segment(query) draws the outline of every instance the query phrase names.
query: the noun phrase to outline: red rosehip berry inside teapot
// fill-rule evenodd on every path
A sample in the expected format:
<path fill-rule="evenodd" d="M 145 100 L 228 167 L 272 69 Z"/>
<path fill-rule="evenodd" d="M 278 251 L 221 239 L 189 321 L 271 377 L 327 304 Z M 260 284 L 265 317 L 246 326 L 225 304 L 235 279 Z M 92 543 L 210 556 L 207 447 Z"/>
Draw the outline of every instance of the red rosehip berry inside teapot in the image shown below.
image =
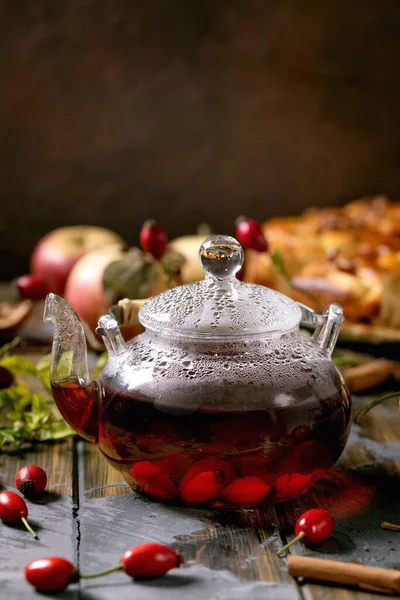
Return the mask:
<path fill-rule="evenodd" d="M 330 358 L 343 318 L 341 306 L 332 303 L 321 315 L 266 287 L 240 282 L 235 276 L 243 262 L 243 251 L 236 239 L 226 236 L 211 236 L 202 245 L 198 254 L 206 274 L 204 280 L 169 290 L 146 301 L 140 310 L 139 319 L 146 331 L 125 344 L 117 320 L 111 315 L 100 317 L 98 330 L 108 350 L 108 361 L 96 382 L 89 379 L 83 327 L 71 306 L 53 293 L 47 296 L 44 319 L 55 324 L 51 371 L 52 394 L 64 418 L 83 437 L 98 444 L 102 453 L 113 466 L 120 471 L 133 489 L 155 500 L 190 506 L 227 507 L 247 507 L 281 502 L 303 494 L 335 463 L 345 446 L 350 428 L 350 397 L 344 381 Z M 301 334 L 300 324 L 315 330 L 311 338 Z"/>

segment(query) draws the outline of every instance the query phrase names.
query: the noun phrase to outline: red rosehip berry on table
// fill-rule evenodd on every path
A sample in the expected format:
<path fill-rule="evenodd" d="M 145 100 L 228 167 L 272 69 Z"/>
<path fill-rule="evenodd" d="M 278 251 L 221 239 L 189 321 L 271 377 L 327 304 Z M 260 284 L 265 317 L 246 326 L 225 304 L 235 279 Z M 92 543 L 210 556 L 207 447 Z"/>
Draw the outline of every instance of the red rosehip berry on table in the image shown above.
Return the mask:
<path fill-rule="evenodd" d="M 16 281 L 17 288 L 21 297 L 25 299 L 33 300 L 37 300 L 44 299 L 49 291 L 48 285 L 44 279 L 38 275 L 31 274 L 27 274 L 19 277 Z"/>
<path fill-rule="evenodd" d="M 32 499 L 41 495 L 45 490 L 47 482 L 47 476 L 45 471 L 38 465 L 31 464 L 23 467 L 17 473 L 15 482 L 18 490 L 27 498 Z"/>
<path fill-rule="evenodd" d="M 296 537 L 283 547 L 277 552 L 278 556 L 291 547 L 295 543 L 301 540 L 307 544 L 317 544 L 323 542 L 331 536 L 334 528 L 334 521 L 331 515 L 324 509 L 314 508 L 303 513 L 297 520 L 295 526 L 295 533 Z"/>
<path fill-rule="evenodd" d="M 236 227 L 236 237 L 242 246 L 246 248 L 253 249 L 259 252 L 266 252 L 268 249 L 268 243 L 260 225 L 256 220 L 242 216 L 237 219 L 235 223 Z"/>
<path fill-rule="evenodd" d="M 334 528 L 334 521 L 331 515 L 324 509 L 315 508 L 307 511 L 300 516 L 296 522 L 295 531 L 296 536 L 301 535 L 305 542 L 309 544 L 315 544 L 323 542 L 331 536 Z"/>
<path fill-rule="evenodd" d="M 164 229 L 154 220 L 147 220 L 144 224 L 140 232 L 140 243 L 144 251 L 147 252 L 157 260 L 161 259 L 165 252 L 168 241 L 167 235 Z"/>
<path fill-rule="evenodd" d="M 106 575 L 117 571 L 124 570 L 126 574 L 135 579 L 149 579 L 158 578 L 164 576 L 168 571 L 181 565 L 183 561 L 180 553 L 166 545 L 156 542 L 147 542 L 128 549 L 123 555 L 119 563 L 111 567 L 95 573 L 87 574 L 80 574 L 80 578 L 85 579 L 91 579 Z"/>
<path fill-rule="evenodd" d="M 148 579 L 162 577 L 170 570 L 179 566 L 182 562 L 181 555 L 175 550 L 163 544 L 155 542 L 148 542 L 129 549 L 123 555 L 121 560 L 125 573 L 136 579 Z"/>
<path fill-rule="evenodd" d="M 81 574 L 72 563 L 61 557 L 55 556 L 32 560 L 24 569 L 25 578 L 36 589 L 43 592 L 61 592 L 71 583 L 75 583 L 81 579 L 91 579 L 107 575 L 113 572 L 124 570 L 126 574 L 135 579 L 150 579 L 162 577 L 170 570 L 180 566 L 183 561 L 180 553 L 166 545 L 156 542 L 147 542 L 131 548 L 124 553 L 119 563 L 111 567 L 98 572 L 87 574 Z"/>
<path fill-rule="evenodd" d="M 72 563 L 62 557 L 54 556 L 34 560 L 29 563 L 24 570 L 25 577 L 28 582 L 39 591 L 50 592 L 58 592 L 63 591 L 69 584 L 79 580 L 79 573 Z"/>
<path fill-rule="evenodd" d="M 27 529 L 35 539 L 38 539 L 36 532 L 32 529 L 27 520 L 28 514 L 28 509 L 24 499 L 17 494 L 11 491 L 0 492 L 0 519 L 6 524 L 16 524 L 22 522 Z"/>

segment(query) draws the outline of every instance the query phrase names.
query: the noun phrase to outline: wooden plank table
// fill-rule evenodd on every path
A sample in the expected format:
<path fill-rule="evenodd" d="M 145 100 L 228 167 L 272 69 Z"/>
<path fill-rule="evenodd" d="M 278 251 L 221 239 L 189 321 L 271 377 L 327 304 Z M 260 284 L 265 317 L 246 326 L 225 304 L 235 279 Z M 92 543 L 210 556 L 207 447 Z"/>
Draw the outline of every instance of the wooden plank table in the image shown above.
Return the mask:
<path fill-rule="evenodd" d="M 293 552 L 393 568 L 400 568 L 400 533 L 380 529 L 382 520 L 400 523 L 399 501 L 400 419 L 397 400 L 393 399 L 371 411 L 363 420 L 361 427 L 353 426 L 349 442 L 340 462 L 308 493 L 295 501 L 257 510 L 213 510 L 179 509 L 147 500 L 131 492 L 119 473 L 110 467 L 95 446 L 76 438 L 55 444 L 41 445 L 21 455 L 0 455 L 0 486 L 13 490 L 15 474 L 21 465 L 33 462 L 43 465 L 49 476 L 49 494 L 41 501 L 29 504 L 31 521 L 39 532 L 40 540 L 36 541 L 20 528 L 2 526 L 0 550 L 0 598 L 29 599 L 42 597 L 25 583 L 21 568 L 31 559 L 58 553 L 75 561 L 83 572 L 98 570 L 117 562 L 125 549 L 145 540 L 160 540 L 178 547 L 185 559 L 185 567 L 156 582 L 134 583 L 123 573 L 115 573 L 103 579 L 86 580 L 53 597 L 67 600 L 154 599 L 233 600 L 373 600 L 384 596 L 320 584 L 299 584 L 287 574 L 285 560 L 276 557 L 276 550 L 293 536 L 293 525 L 298 515 L 309 507 L 326 507 L 336 519 L 335 533 L 331 539 L 311 550 L 299 543 L 292 548 Z M 34 360 L 48 351 L 48 347 L 31 345 L 23 352 Z M 355 411 L 367 401 L 355 398 Z"/>

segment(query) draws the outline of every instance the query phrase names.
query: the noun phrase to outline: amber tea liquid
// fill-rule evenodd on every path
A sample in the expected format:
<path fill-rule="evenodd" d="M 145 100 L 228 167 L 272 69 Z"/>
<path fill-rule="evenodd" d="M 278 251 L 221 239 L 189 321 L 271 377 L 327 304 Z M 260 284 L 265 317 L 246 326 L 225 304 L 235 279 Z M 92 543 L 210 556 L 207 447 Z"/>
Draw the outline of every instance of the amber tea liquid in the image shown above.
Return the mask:
<path fill-rule="evenodd" d="M 216 506 L 239 506 L 273 503 L 289 499 L 305 492 L 334 464 L 341 453 L 347 440 L 350 416 L 349 401 L 340 397 L 317 401 L 306 411 L 301 405 L 277 409 L 227 412 L 212 410 L 201 410 L 188 414 L 170 414 L 155 408 L 153 403 L 131 396 L 123 396 L 105 388 L 100 422 L 98 442 L 102 452 L 110 463 L 122 473 L 133 488 L 153 498 L 176 503 Z"/>

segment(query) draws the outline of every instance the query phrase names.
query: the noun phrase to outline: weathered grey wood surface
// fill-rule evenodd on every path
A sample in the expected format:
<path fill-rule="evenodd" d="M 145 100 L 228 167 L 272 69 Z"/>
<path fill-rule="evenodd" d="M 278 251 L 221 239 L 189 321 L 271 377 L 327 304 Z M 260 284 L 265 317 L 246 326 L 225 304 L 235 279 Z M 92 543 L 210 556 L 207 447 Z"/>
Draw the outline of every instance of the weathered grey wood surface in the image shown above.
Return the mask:
<path fill-rule="evenodd" d="M 177 546 L 185 558 L 185 567 L 156 582 L 134 583 L 123 573 L 116 573 L 103 579 L 85 581 L 54 597 L 64 600 L 102 600 L 121 599 L 154 600 L 162 595 L 164 600 L 186 599 L 201 600 L 372 600 L 383 596 L 319 584 L 299 584 L 287 575 L 284 559 L 277 559 L 275 552 L 293 533 L 294 521 L 303 510 L 316 506 L 326 507 L 334 516 L 336 521 L 334 537 L 317 548 L 307 549 L 300 543 L 292 547 L 294 552 L 394 568 L 400 568 L 400 534 L 379 528 L 382 520 L 400 523 L 399 499 L 400 495 L 400 417 L 397 400 L 392 400 L 368 413 L 360 427 L 353 426 L 351 437 L 340 463 L 307 494 L 297 500 L 261 510 L 191 510 L 177 509 L 147 500 L 132 493 L 119 474 L 109 466 L 96 447 L 77 439 L 51 445 L 45 445 L 21 456 L 0 455 L 0 486 L 13 489 L 15 475 L 20 465 L 35 462 L 41 464 L 49 474 L 49 493 L 41 502 L 29 504 L 31 522 L 39 530 L 40 540 L 35 542 L 23 529 L 1 525 L 0 564 L 0 599 L 7 598 L 28 600 L 41 597 L 23 579 L 22 568 L 30 559 L 57 554 L 75 561 L 85 574 L 117 562 L 125 549 L 145 540 L 159 540 Z M 360 407 L 366 400 L 355 399 L 355 408 Z"/>
<path fill-rule="evenodd" d="M 149 501 L 131 492 L 117 472 L 111 469 L 95 447 L 79 440 L 41 447 L 20 457 L 0 456 L 1 479 L 3 487 L 13 487 L 15 474 L 21 464 L 38 461 L 49 473 L 49 495 L 39 502 L 29 504 L 31 520 L 40 533 L 40 541 L 35 541 L 21 529 L 2 526 L 2 543 L 0 547 L 0 598 L 39 598 L 22 579 L 22 566 L 32 558 L 55 554 L 60 554 L 77 562 L 84 573 L 97 570 L 116 562 L 126 548 L 146 540 L 157 540 L 172 544 L 180 549 L 186 560 L 186 567 L 157 582 L 134 583 L 121 572 L 102 579 L 84 581 L 56 597 L 64 599 L 108 600 L 117 597 L 122 600 L 133 597 L 146 600 L 158 597 L 161 588 L 166 599 L 255 599 L 371 600 L 379 595 L 315 584 L 299 586 L 286 574 L 285 561 L 276 557 L 275 550 L 292 535 L 294 520 L 304 510 L 313 506 L 324 506 L 336 517 L 334 537 L 312 551 L 297 543 L 293 551 L 374 565 L 398 568 L 400 564 L 400 534 L 379 528 L 382 520 L 400 521 L 398 502 L 400 490 L 398 471 L 400 455 L 400 423 L 396 402 L 392 401 L 367 417 L 361 429 L 354 427 L 348 446 L 339 465 L 310 492 L 296 501 L 261 510 L 240 511 L 182 510 Z"/>

